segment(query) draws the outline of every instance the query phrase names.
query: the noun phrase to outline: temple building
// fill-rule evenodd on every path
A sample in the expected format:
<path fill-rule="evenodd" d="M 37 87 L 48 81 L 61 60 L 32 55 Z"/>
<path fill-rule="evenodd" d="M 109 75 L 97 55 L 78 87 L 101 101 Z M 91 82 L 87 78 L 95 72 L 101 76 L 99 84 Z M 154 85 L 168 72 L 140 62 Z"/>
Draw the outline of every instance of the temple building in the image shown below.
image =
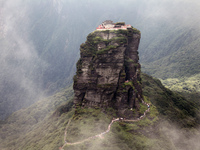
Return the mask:
<path fill-rule="evenodd" d="M 131 28 L 131 25 L 127 25 L 123 22 L 112 23 L 114 22 L 110 20 L 107 20 L 105 21 L 95 29 L 100 30 L 115 30 L 122 29 L 126 30 L 127 28 Z"/>

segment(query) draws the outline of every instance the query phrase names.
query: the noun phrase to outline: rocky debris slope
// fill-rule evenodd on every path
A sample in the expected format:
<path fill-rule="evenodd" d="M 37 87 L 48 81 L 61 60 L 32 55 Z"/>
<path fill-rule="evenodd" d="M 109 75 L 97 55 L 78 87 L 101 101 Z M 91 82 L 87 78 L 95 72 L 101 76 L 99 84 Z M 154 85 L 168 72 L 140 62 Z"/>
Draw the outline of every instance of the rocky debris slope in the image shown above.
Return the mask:
<path fill-rule="evenodd" d="M 85 107 L 99 107 L 104 108 L 109 107 L 113 107 L 118 110 L 120 116 L 131 114 L 131 109 L 139 109 L 139 104 L 142 100 L 142 93 L 140 71 L 140 67 L 138 53 L 138 48 L 141 36 L 139 31 L 132 27 L 125 30 L 108 30 L 100 31 L 96 30 L 88 35 L 87 41 L 80 46 L 80 53 L 81 57 L 77 63 L 77 71 L 74 77 L 74 89 L 75 93 L 74 102 L 77 108 L 78 106 Z"/>

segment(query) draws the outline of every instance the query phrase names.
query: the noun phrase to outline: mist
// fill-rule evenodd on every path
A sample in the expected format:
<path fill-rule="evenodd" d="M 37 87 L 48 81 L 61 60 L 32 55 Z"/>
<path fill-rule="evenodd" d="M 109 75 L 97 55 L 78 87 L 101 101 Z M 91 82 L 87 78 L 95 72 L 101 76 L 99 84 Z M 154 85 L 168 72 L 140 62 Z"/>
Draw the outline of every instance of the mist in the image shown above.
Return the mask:
<path fill-rule="evenodd" d="M 0 14 L 1 22 L 1 26 L 0 31 L 1 29 L 0 42 L 1 51 L 0 58 L 0 69 L 1 67 L 0 74 L 1 74 L 0 81 L 0 91 L 1 95 L 0 106 L 0 114 L 1 118 L 5 119 L 9 114 L 19 109 L 33 104 L 36 99 L 43 97 L 41 89 L 41 82 L 43 81 L 38 80 L 38 74 L 37 65 L 46 66 L 45 62 L 38 57 L 37 53 L 33 44 L 29 36 L 29 23 L 30 21 L 27 15 L 28 13 L 28 8 L 22 0 L 17 0 L 13 2 L 12 0 L 6 1 L 1 1 L 1 10 Z"/>
<path fill-rule="evenodd" d="M 154 150 L 157 149 L 161 149 L 182 150 L 199 150 L 200 145 L 199 141 L 200 137 L 200 129 L 192 129 L 194 130 L 181 128 L 180 127 L 176 125 L 171 122 L 165 121 L 163 121 L 157 125 L 152 128 L 152 127 L 144 129 L 143 130 L 142 135 L 150 136 L 153 144 L 149 147 L 148 143 L 151 141 L 143 141 L 144 147 L 144 149 Z M 111 134 L 108 136 L 106 136 L 98 139 L 88 146 L 88 149 L 91 150 L 95 149 L 95 147 L 104 147 L 107 143 L 106 141 L 110 141 L 117 150 L 125 149 L 130 150 L 128 149 L 137 149 L 137 145 L 133 145 L 136 147 L 131 147 L 131 148 L 127 145 L 124 144 L 124 145 L 119 142 L 120 135 L 115 134 Z M 132 139 L 134 143 L 134 139 L 135 137 L 138 141 L 137 136 L 141 134 L 137 133 L 136 134 L 134 138 L 129 140 L 131 141 Z M 160 139 L 160 141 L 153 141 L 153 140 L 157 140 L 155 139 Z M 110 148 L 108 144 L 108 149 Z"/>
<path fill-rule="evenodd" d="M 198 150 L 200 146 L 199 140 L 200 138 L 200 129 L 198 128 L 194 128 L 193 130 L 189 129 L 182 129 L 178 126 L 170 122 L 164 121 L 165 122 L 161 123 L 159 127 L 162 134 L 167 137 L 167 141 L 168 139 L 172 144 L 173 142 L 174 147 L 179 150 L 190 150 L 188 149 L 194 150 Z"/>

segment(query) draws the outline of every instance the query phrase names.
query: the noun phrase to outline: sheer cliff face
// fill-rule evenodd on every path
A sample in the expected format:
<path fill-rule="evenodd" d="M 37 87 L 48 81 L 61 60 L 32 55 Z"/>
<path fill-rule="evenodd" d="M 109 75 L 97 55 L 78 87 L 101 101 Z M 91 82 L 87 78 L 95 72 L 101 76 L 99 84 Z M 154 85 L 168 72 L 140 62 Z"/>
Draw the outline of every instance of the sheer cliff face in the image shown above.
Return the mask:
<path fill-rule="evenodd" d="M 119 114 L 126 114 L 126 112 L 132 108 L 139 109 L 139 103 L 142 98 L 142 94 L 140 72 L 140 65 L 138 62 L 139 59 L 138 54 L 138 49 L 140 38 L 140 32 L 134 28 L 130 28 L 126 30 L 97 30 L 87 36 L 87 41 L 80 46 L 81 57 L 77 63 L 77 72 L 74 78 L 74 89 L 75 93 L 74 102 L 76 106 L 87 107 L 99 107 L 104 108 L 109 107 L 113 107 L 118 110 Z"/>

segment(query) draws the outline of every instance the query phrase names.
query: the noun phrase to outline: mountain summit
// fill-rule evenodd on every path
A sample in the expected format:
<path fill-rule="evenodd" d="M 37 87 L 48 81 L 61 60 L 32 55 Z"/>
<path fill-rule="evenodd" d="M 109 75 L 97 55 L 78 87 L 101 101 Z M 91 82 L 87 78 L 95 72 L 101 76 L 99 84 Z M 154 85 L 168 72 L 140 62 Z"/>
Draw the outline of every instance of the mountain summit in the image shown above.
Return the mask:
<path fill-rule="evenodd" d="M 74 86 L 73 86 L 75 93 L 74 102 L 76 106 L 87 107 L 99 107 L 104 108 L 109 107 L 113 107 L 118 110 L 119 115 L 123 116 L 125 115 L 131 117 L 132 108 L 139 109 L 139 104 L 142 100 L 142 92 L 140 72 L 140 67 L 138 53 L 138 48 L 141 36 L 140 31 L 134 28 L 130 25 L 127 25 L 123 22 L 112 23 L 109 19 L 97 27 L 95 31 L 91 33 L 87 36 L 87 41 L 80 46 L 80 53 L 81 57 L 77 63 L 77 71 L 74 77 Z"/>

